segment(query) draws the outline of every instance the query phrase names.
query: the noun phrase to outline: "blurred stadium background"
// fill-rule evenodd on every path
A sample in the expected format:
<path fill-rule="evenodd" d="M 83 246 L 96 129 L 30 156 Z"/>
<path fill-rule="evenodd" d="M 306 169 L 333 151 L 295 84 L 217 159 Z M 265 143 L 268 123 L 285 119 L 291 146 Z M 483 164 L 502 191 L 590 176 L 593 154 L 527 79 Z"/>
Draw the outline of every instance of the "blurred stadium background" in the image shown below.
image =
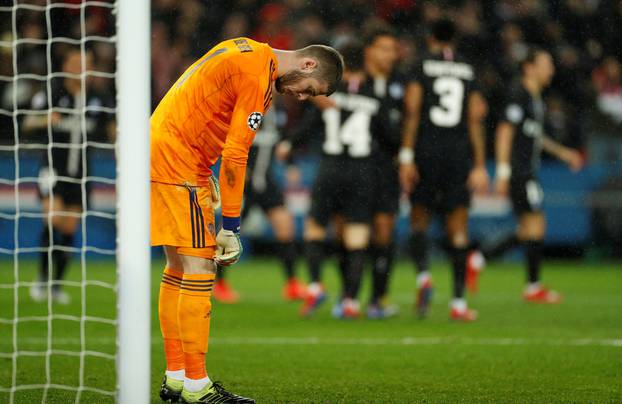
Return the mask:
<path fill-rule="evenodd" d="M 154 107 L 184 69 L 220 40 L 244 35 L 282 49 L 295 49 L 311 43 L 337 44 L 383 22 L 391 25 L 399 35 L 399 69 L 406 72 L 417 59 L 430 23 L 445 14 L 455 19 L 459 32 L 458 49 L 475 64 L 490 108 L 487 127 L 488 154 L 492 159 L 494 131 L 504 93 L 530 43 L 551 51 L 558 71 L 546 95 L 548 132 L 564 144 L 581 150 L 588 162 L 585 170 L 573 175 L 561 163 L 545 158 L 541 171 L 548 227 L 545 243 L 547 256 L 561 261 L 544 265 L 570 302 L 557 311 L 521 312 L 517 307 L 522 269 L 512 263 L 512 255 L 484 276 L 481 295 L 474 303 L 482 308 L 482 322 L 465 331 L 448 325 L 444 316 L 419 326 L 406 308 L 411 304 L 414 279 L 406 260 L 398 266 L 393 299 L 405 308 L 394 324 L 336 324 L 325 317 L 305 324 L 296 319 L 296 307 L 280 305 L 281 272 L 271 254 L 272 231 L 260 211 L 251 212 L 244 225 L 245 262 L 232 271 L 231 280 L 243 294 L 239 308 L 221 306 L 214 339 L 213 360 L 232 383 L 257 394 L 266 402 L 396 402 L 425 400 L 424 393 L 432 401 L 504 401 L 516 401 L 547 401 L 616 401 L 621 399 L 619 382 L 622 372 L 619 345 L 590 342 L 589 338 L 618 341 L 622 332 L 622 291 L 620 287 L 622 244 L 622 0 L 481 0 L 426 1 L 406 0 L 280 0 L 183 1 L 152 0 L 152 103 Z M 19 254 L 25 276 L 34 278 L 35 254 L 13 253 L 16 248 L 38 247 L 41 220 L 25 216 L 11 219 L 16 210 L 15 181 L 13 94 L 17 90 L 18 108 L 26 108 L 43 82 L 23 77 L 13 89 L 13 74 L 47 74 L 46 45 L 25 44 L 0 48 L 0 147 L 0 191 L 0 278 L 10 284 L 14 258 Z M 54 9 L 47 25 L 44 12 L 19 9 L 14 29 L 9 11 L 0 16 L 0 41 L 11 41 L 13 37 L 47 40 L 48 35 L 81 38 L 80 14 Z M 311 144 L 287 164 L 277 163 L 270 169 L 285 189 L 287 205 L 296 216 L 300 235 L 320 150 Z M 486 196 L 473 202 L 471 229 L 474 238 L 493 239 L 514 229 L 509 202 Z M 115 220 L 89 215 L 86 226 L 89 245 L 106 250 L 115 249 Z M 86 17 L 86 35 L 107 37 L 115 34 L 115 18 L 105 8 L 89 7 Z M 115 185 L 94 182 L 89 201 L 90 211 L 115 212 Z M 114 151 L 94 149 L 90 157 L 90 175 L 112 180 L 116 177 Z M 94 55 L 95 71 L 115 73 L 115 44 L 97 41 L 89 45 Z M 284 138 L 295 128 L 305 106 L 283 99 L 279 111 L 279 129 Z M 114 282 L 114 263 L 91 252 L 87 257 L 93 278 Z M 19 211 L 40 212 L 36 182 L 19 184 Z M 19 152 L 20 177 L 38 176 L 40 153 L 23 148 Z M 114 330 L 95 331 L 101 346 L 114 354 Z M 114 80 L 96 78 L 92 84 L 114 102 Z M 397 228 L 399 245 L 404 249 L 408 230 L 405 205 Z M 0 289 L 3 318 L 11 317 L 12 290 Z M 154 341 L 154 386 L 163 369 L 160 344 Z M 360 346 L 343 342 L 330 345 L 330 338 L 358 339 L 362 332 L 374 341 Z M 93 291 L 93 307 L 114 303 L 114 297 Z M 512 362 L 527 378 L 500 377 Z M 1 1 L 0 6 L 56 3 L 42 0 Z M 414 370 L 401 361 L 404 352 L 421 357 Z M 56 66 L 65 50 L 62 44 L 52 47 L 52 63 Z M 161 269 L 161 253 L 154 250 L 154 283 Z M 23 330 L 34 347 L 41 332 L 32 328 Z M 114 387 L 114 374 L 101 375 L 109 389 Z M 429 338 L 429 344 L 415 342 L 403 342 L 413 336 Z M 10 373 L 2 371 L 0 386 L 10 385 Z M 227 354 L 237 343 L 240 357 L 232 360 Z M 373 382 L 366 383 L 366 377 L 393 369 Z M 416 381 L 417 366 L 432 368 Z M 25 289 L 20 304 L 32 312 Z M 572 347 L 584 338 L 586 348 L 577 353 Z M 18 133 L 20 143 L 41 141 Z M 534 337 L 533 343 L 517 343 L 513 338 Z M 319 346 L 324 350 L 317 359 L 308 353 Z M 475 342 L 483 338 L 495 339 L 489 346 Z M 469 376 L 491 379 L 470 383 Z M 77 277 L 77 261 L 68 277 Z M 97 364 L 93 372 L 103 372 L 107 367 Z M 439 296 L 449 287 L 441 281 Z M 503 349 L 502 338 L 508 338 L 509 349 Z M 36 372 L 26 371 L 24 384 Z M 10 338 L 10 330 L 4 329 L 0 336 Z M 378 355 L 387 358 L 375 368 Z M 154 340 L 160 338 L 154 321 Z M 256 344 L 243 339 L 257 336 Z M 266 280 L 254 284 L 256 275 Z M 509 318 L 521 320 L 508 326 Z M 25 369 L 39 369 L 34 362 Z M 263 386 L 249 383 L 249 376 Z M 12 67 L 16 51 L 17 71 Z M 18 245 L 13 240 L 17 225 Z M 95 141 L 111 142 L 106 136 Z M 78 5 L 81 0 L 63 0 Z"/>

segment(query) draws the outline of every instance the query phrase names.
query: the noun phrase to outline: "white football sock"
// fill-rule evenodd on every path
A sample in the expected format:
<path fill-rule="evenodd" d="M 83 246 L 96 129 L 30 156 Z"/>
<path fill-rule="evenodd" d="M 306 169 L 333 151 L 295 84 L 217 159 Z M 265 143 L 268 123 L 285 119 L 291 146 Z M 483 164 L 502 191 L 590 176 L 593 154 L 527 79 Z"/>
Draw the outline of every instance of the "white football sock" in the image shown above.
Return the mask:
<path fill-rule="evenodd" d="M 538 291 L 541 287 L 541 286 L 539 282 L 536 282 L 532 283 L 528 283 L 526 287 L 526 292 L 529 293 L 533 293 Z"/>
<path fill-rule="evenodd" d="M 431 280 L 431 274 L 428 272 L 430 271 L 424 271 L 420 273 L 419 273 L 416 278 L 416 283 L 418 287 L 420 287 L 426 282 L 430 280 Z"/>
<path fill-rule="evenodd" d="M 317 282 L 312 282 L 314 283 L 310 283 L 307 288 L 307 292 L 313 296 L 319 295 L 322 291 L 323 289 L 321 284 Z"/>
<path fill-rule="evenodd" d="M 211 381 L 207 375 L 205 378 L 199 379 L 190 379 L 186 377 L 184 377 L 184 389 L 190 392 L 196 392 L 201 390 L 206 386 L 211 384 Z"/>
<path fill-rule="evenodd" d="M 451 302 L 451 308 L 453 309 L 461 312 L 466 310 L 467 308 L 467 304 L 465 299 L 461 298 L 453 298 Z"/>
<path fill-rule="evenodd" d="M 168 378 L 179 380 L 184 380 L 185 376 L 185 369 L 181 369 L 181 370 L 172 371 L 170 370 L 166 370 L 165 374 L 167 377 Z"/>

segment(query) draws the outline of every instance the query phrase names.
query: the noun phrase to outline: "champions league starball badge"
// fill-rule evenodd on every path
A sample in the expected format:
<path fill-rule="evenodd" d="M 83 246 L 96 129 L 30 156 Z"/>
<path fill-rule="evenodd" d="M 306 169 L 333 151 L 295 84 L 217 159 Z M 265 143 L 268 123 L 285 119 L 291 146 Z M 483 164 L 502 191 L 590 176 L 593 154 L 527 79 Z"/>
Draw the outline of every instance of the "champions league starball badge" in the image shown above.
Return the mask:
<path fill-rule="evenodd" d="M 260 112 L 254 112 L 249 115 L 247 122 L 248 126 L 251 130 L 256 131 L 260 128 L 262 122 L 263 116 Z"/>

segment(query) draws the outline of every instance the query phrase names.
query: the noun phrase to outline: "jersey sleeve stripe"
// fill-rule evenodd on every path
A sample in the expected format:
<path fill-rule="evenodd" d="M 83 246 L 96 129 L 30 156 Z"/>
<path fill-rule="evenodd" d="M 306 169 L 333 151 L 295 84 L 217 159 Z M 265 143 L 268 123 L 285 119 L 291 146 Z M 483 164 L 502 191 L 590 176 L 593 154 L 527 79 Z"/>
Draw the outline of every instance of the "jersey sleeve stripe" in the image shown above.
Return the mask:
<path fill-rule="evenodd" d="M 272 94 L 272 84 L 271 86 L 272 77 L 275 67 L 274 68 L 274 63 L 272 59 L 270 59 L 269 72 L 268 82 L 269 84 L 264 94 L 264 104 L 265 104 Z"/>
<path fill-rule="evenodd" d="M 192 244 L 193 248 L 196 248 L 196 236 L 194 214 L 193 194 L 193 190 L 189 190 L 189 198 L 190 212 L 191 224 L 192 240 Z"/>

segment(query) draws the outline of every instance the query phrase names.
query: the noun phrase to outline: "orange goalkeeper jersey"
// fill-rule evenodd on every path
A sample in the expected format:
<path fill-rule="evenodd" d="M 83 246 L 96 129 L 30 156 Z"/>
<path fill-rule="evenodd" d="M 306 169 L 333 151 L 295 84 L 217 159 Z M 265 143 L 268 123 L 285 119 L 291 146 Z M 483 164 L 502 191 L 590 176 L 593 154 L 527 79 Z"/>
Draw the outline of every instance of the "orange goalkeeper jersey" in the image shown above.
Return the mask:
<path fill-rule="evenodd" d="M 277 61 L 273 51 L 268 45 L 244 37 L 221 42 L 188 68 L 172 87 L 161 101 L 151 117 L 151 181 L 180 185 L 209 186 L 210 167 L 222 156 L 220 175 L 222 210 L 223 216 L 236 217 L 240 214 L 248 152 L 261 121 L 272 100 L 272 85 L 277 73 Z"/>

